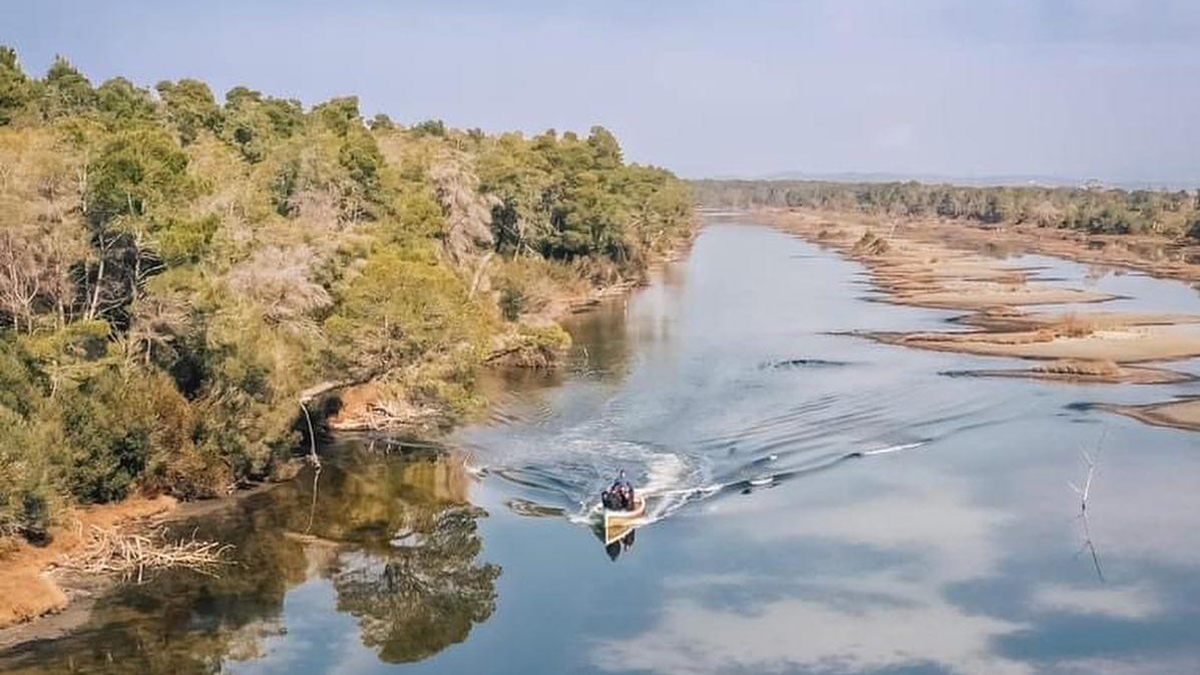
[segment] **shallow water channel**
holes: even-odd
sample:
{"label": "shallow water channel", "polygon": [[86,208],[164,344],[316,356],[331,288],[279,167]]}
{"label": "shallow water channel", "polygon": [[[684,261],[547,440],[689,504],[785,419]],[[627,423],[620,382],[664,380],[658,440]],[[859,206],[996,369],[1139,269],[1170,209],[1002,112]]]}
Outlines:
{"label": "shallow water channel", "polygon": [[[344,440],[325,448],[326,468],[197,521],[198,534],[235,543],[237,563],[213,578],[180,572],[110,591],[79,630],[0,653],[0,671],[154,673],[579,673],[1181,673],[1200,668],[1200,435],[1148,425],[1084,405],[1096,402],[1147,402],[1200,392],[1200,385],[1087,385],[945,376],[946,371],[1017,366],[1010,360],[908,350],[835,333],[840,331],[942,329],[952,312],[880,304],[861,266],[765,226],[711,222],[686,261],[667,268],[649,287],[570,321],[576,347],[565,372],[497,375],[485,383],[496,406],[488,420],[461,430],[438,447]],[[1200,312],[1200,297],[1186,285],[1047,259],[1023,258],[1014,262],[1046,266],[1043,275],[1119,294],[1121,310]],[[598,490],[623,467],[650,498],[648,525],[607,548],[589,518]],[[1085,479],[1081,448],[1099,457],[1085,520],[1069,483]]]}

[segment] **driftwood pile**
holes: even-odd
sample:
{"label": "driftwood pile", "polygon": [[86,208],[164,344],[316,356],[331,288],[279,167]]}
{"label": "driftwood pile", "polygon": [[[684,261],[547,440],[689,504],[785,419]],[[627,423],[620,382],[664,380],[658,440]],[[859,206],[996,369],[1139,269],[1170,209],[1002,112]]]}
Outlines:
{"label": "driftwood pile", "polygon": [[80,533],[83,543],[60,563],[60,569],[89,574],[118,574],[126,581],[134,580],[142,584],[147,572],[174,569],[186,569],[215,577],[215,568],[228,563],[225,556],[233,547],[229,544],[195,539],[195,532],[188,538],[168,539],[166,527],[147,533],[131,533],[92,525],[85,533]]}

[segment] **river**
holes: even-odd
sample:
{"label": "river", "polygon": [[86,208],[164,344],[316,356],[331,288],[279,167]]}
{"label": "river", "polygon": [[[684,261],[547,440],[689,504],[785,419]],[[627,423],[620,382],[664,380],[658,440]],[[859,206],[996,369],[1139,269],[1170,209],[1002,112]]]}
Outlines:
{"label": "river", "polygon": [[[1200,670],[1200,437],[1096,410],[1089,403],[1143,403],[1198,392],[1196,384],[1107,386],[945,376],[947,371],[1010,366],[1013,361],[887,347],[841,331],[941,329],[953,312],[880,304],[861,266],[772,228],[715,221],[702,230],[687,261],[666,267],[648,287],[569,321],[576,346],[564,372],[495,374],[484,383],[494,403],[492,415],[435,445],[341,440],[324,448],[325,468],[198,520],[197,535],[233,542],[236,562],[214,578],[183,571],[109,591],[78,630],[0,653],[0,670],[18,672],[211,673],[695,673],[1180,673]],[[1120,309],[1200,312],[1200,298],[1184,284],[1032,257],[1052,277],[1124,296]],[[647,525],[607,548],[589,521],[598,492],[620,467],[651,497]],[[1069,483],[1085,480],[1083,449],[1098,460],[1085,519]]]}

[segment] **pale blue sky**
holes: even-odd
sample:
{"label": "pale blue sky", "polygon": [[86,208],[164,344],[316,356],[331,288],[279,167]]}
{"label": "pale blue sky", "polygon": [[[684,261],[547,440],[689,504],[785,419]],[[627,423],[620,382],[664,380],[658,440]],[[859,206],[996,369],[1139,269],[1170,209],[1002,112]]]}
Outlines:
{"label": "pale blue sky", "polygon": [[27,69],[41,75],[56,52],[66,55],[96,82],[120,74],[146,85],[163,78],[200,77],[219,94],[238,83],[309,102],[355,92],[367,113],[382,111],[405,123],[437,116],[456,126],[503,130],[583,129],[600,122],[618,133],[631,159],[662,164],[686,176],[867,172],[959,176],[1030,174],[1200,183],[1200,2],[1193,0],[803,0],[785,1],[584,0],[403,2],[399,1],[79,2],[2,0],[0,42],[16,46]]}

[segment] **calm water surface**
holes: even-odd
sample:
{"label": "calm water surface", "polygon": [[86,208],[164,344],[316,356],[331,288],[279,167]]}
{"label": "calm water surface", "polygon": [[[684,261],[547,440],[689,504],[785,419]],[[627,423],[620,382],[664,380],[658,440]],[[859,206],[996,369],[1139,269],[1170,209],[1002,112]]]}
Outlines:
{"label": "calm water surface", "polygon": [[[1198,386],[1089,386],[940,376],[943,371],[1017,365],[1007,360],[905,350],[831,333],[850,330],[940,329],[954,313],[877,304],[861,268],[790,236],[758,226],[712,224],[703,231],[689,259],[634,296],[575,319],[573,367],[560,374],[519,373],[486,382],[497,405],[489,421],[462,430],[441,448],[344,441],[328,448],[326,468],[200,521],[200,534],[235,542],[239,564],[215,579],[175,573],[105,596],[85,627],[65,638],[29,644],[0,655],[0,671],[33,672],[435,673],[1191,673],[1200,667],[1200,437],[1092,410],[1090,402],[1144,402],[1200,392]],[[1124,295],[1112,308],[1200,312],[1198,295],[1184,285],[1028,256],[1016,262],[1047,267],[1041,275]],[[588,522],[598,491],[621,467],[651,496],[650,524],[607,550]],[[1068,482],[1084,479],[1081,447],[1100,455],[1086,522]]]}

